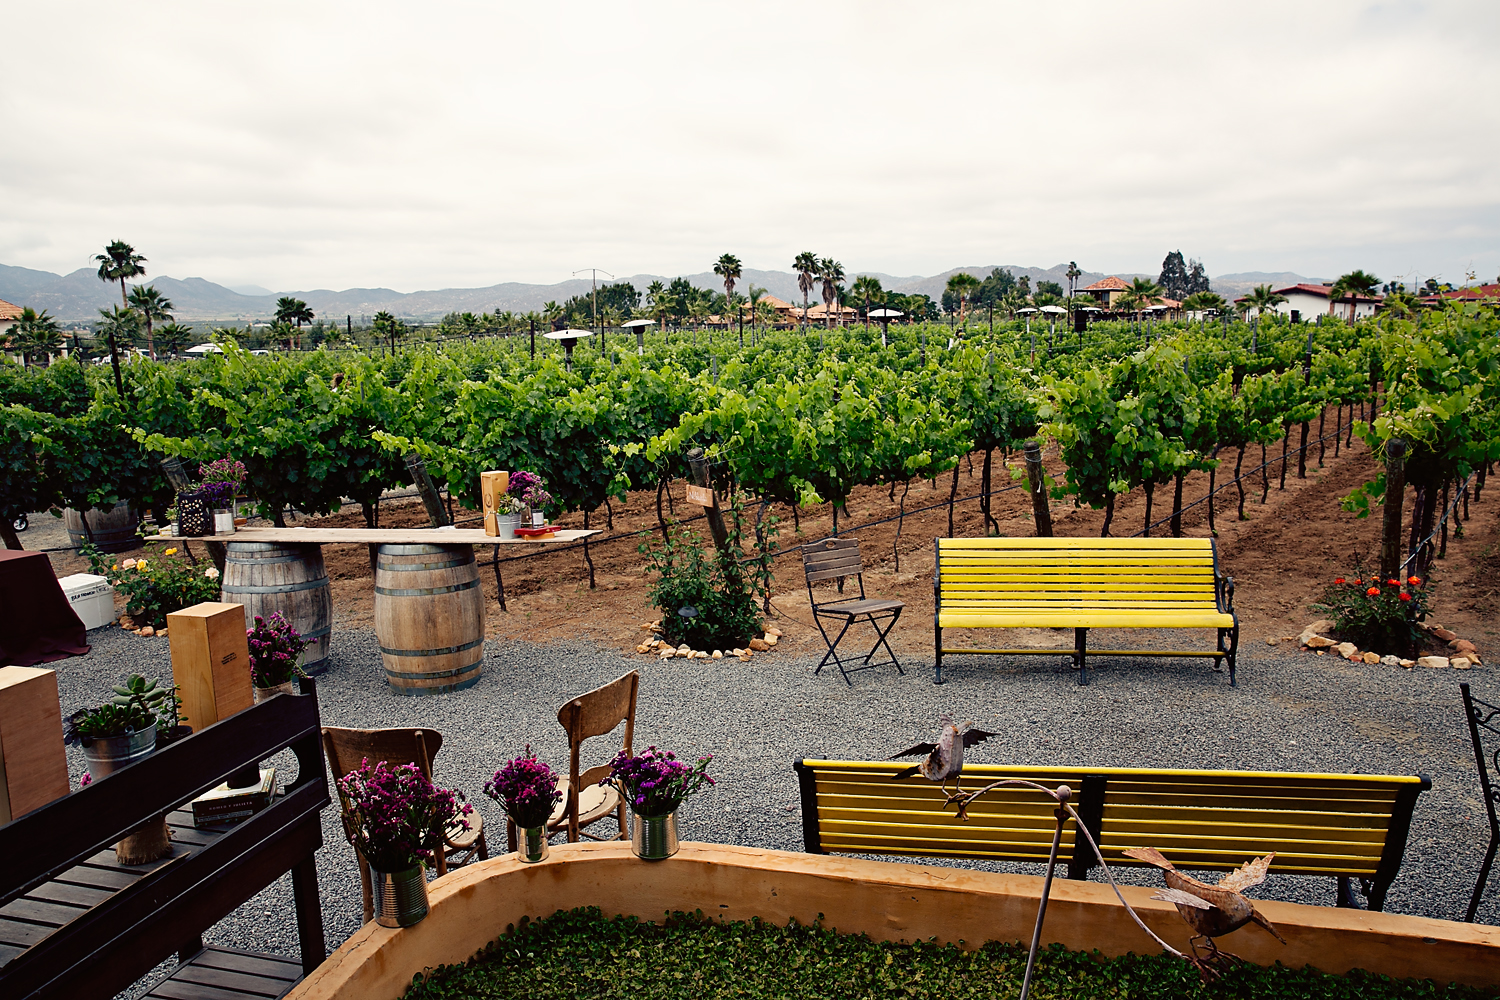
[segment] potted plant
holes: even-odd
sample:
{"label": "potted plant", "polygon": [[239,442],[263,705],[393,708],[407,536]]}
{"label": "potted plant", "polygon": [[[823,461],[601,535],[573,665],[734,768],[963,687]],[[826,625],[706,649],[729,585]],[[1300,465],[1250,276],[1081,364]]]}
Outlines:
{"label": "potted plant", "polygon": [[229,458],[223,458],[199,465],[200,489],[209,493],[211,506],[216,510],[228,510],[231,516],[230,533],[234,525],[240,523],[238,515],[238,499],[248,478],[248,471],[242,462]]}
{"label": "potted plant", "polygon": [[553,503],[553,496],[538,483],[527,488],[522,495],[522,500],[531,513],[532,527],[543,527],[546,523],[546,511]]}
{"label": "potted plant", "polygon": [[633,853],[646,860],[660,860],[675,854],[678,848],[676,812],[685,799],[716,783],[705,772],[711,756],[701,757],[692,765],[679,761],[671,751],[659,751],[652,745],[641,755],[635,757],[623,750],[610,762],[611,772],[604,782],[612,783],[625,800],[631,814],[631,836]]}
{"label": "potted plant", "polygon": [[337,786],[341,804],[341,815],[346,837],[370,865],[376,923],[390,927],[410,927],[424,918],[428,908],[424,866],[443,845],[443,830],[456,820],[466,830],[472,808],[454,793],[434,786],[414,763],[392,767],[382,760],[372,766],[366,758],[359,767],[339,779]]}
{"label": "potted plant", "polygon": [[515,529],[523,525],[527,510],[525,503],[519,495],[508,494],[499,500],[496,515],[496,524],[499,537],[505,539],[515,539]]}
{"label": "potted plant", "polygon": [[246,630],[251,669],[253,702],[257,704],[278,694],[295,692],[294,681],[306,677],[299,665],[299,658],[310,642],[302,638],[293,626],[277,611],[267,619],[259,615],[254,616],[253,627]]}
{"label": "potted plant", "polygon": [[546,763],[538,761],[528,744],[524,756],[509,761],[484,787],[485,793],[498,802],[518,829],[517,843],[519,860],[529,863],[541,862],[549,855],[547,824],[556,805],[563,797],[558,789],[558,777]]}

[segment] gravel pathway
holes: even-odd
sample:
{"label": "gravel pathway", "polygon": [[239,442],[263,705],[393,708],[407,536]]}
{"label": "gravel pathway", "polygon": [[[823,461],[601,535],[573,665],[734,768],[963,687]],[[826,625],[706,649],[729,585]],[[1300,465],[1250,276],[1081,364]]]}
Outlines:
{"label": "gravel pathway", "polygon": [[[588,644],[490,641],[481,683],[456,695],[414,699],[392,696],[378,678],[379,653],[372,631],[335,632],[330,669],[318,680],[323,721],[350,727],[427,726],[444,733],[436,771],[441,783],[464,790],[484,818],[492,852],[504,852],[504,818],[481,788],[499,764],[529,743],[555,767],[566,767],[568,746],[554,713],[562,702],[635,668],[642,672],[635,746],[654,744],[688,756],[712,752],[718,786],[692,802],[684,818],[686,839],[801,850],[801,822],[792,761],[800,757],[874,759],[932,737],[942,712],[1001,735],[969,752],[978,763],[1113,765],[1428,774],[1434,787],[1420,798],[1404,864],[1387,900],[1389,912],[1461,919],[1486,842],[1486,824],[1457,685],[1467,678],[1485,700],[1500,701],[1491,671],[1409,671],[1364,666],[1256,644],[1242,654],[1237,690],[1202,660],[1091,660],[1091,686],[1081,688],[1058,660],[949,657],[944,669],[951,683],[933,686],[929,661],[913,661],[902,677],[889,667],[856,675],[851,689],[835,674],[812,675],[814,660],[770,653],[746,662],[629,657]],[[57,663],[64,714],[98,700],[105,687],[132,672],[170,679],[168,645],[111,627],[90,632],[90,655]],[[288,877],[282,879],[204,936],[210,943],[297,956]],[[326,811],[319,869],[328,947],[336,947],[360,926],[360,888],[353,856],[332,808]],[[1331,905],[1335,884],[1330,880],[1274,875],[1257,896]],[[1500,923],[1500,891],[1491,891],[1478,920]],[[1154,873],[1126,868],[1123,880],[1154,884]],[[1136,634],[1123,641],[1144,648],[1169,638]],[[84,762],[75,747],[69,756],[75,782]],[[611,750],[601,738],[595,756],[606,760]],[[1008,869],[1040,873],[1036,865]]]}

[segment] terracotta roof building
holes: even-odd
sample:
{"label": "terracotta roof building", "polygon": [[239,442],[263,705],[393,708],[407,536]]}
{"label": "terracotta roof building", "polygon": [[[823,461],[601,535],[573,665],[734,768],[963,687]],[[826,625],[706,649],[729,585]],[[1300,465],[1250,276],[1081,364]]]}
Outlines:
{"label": "terracotta roof building", "polygon": [[4,300],[0,300],[0,335],[4,335],[22,315],[22,308]]}
{"label": "terracotta roof building", "polygon": [[1112,308],[1116,300],[1123,294],[1130,289],[1130,285],[1117,276],[1108,276],[1078,291],[1081,293],[1090,295],[1101,305],[1107,309]]}

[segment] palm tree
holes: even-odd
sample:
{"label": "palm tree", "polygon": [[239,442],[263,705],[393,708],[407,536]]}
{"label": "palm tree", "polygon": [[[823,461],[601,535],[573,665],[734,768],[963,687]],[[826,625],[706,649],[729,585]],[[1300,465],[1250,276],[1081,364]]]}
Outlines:
{"label": "palm tree", "polygon": [[1277,294],[1269,284],[1262,284],[1255,287],[1247,298],[1248,307],[1256,310],[1256,319],[1274,311],[1275,306],[1287,301],[1285,296]]}
{"label": "palm tree", "polygon": [[296,331],[296,347],[300,350],[300,327],[305,322],[312,322],[316,316],[304,301],[291,297],[280,297],[277,302],[277,308],[274,317],[275,321],[293,325]]}
{"label": "palm tree", "polygon": [[960,325],[964,323],[966,302],[976,289],[980,287],[981,282],[974,276],[965,272],[957,272],[949,277],[946,287],[947,292],[952,293],[958,304],[960,316]]}
{"label": "palm tree", "polygon": [[804,297],[803,327],[806,328],[809,295],[814,285],[819,268],[819,259],[811,252],[804,252],[797,255],[794,261],[793,266],[798,276],[798,285]]}
{"label": "palm tree", "polygon": [[128,303],[141,315],[145,328],[148,354],[155,360],[153,337],[153,325],[155,321],[172,322],[171,311],[174,307],[172,302],[155,286],[138,285],[129,292]]}
{"label": "palm tree", "polygon": [[1380,285],[1380,279],[1359,269],[1342,276],[1334,283],[1330,290],[1330,313],[1332,313],[1334,303],[1345,296],[1350,296],[1348,320],[1351,324],[1355,318],[1358,297],[1362,295],[1371,296]]}
{"label": "palm tree", "polygon": [[742,268],[741,261],[732,254],[727,253],[722,255],[715,264],[713,268],[714,273],[721,277],[724,285],[726,298],[733,297],[736,282],[742,275]]}
{"label": "palm tree", "polygon": [[767,289],[757,286],[752,283],[749,288],[748,297],[749,312],[752,325],[752,340],[756,333],[761,310],[760,305],[762,297],[766,294]]}
{"label": "palm tree", "polygon": [[101,320],[98,331],[106,338],[110,352],[117,394],[123,397],[123,383],[119,364],[118,351],[120,342],[131,343],[140,329],[140,318],[138,313],[126,306],[116,306],[108,310],[99,310]]}
{"label": "palm tree", "polygon": [[869,275],[861,275],[855,279],[851,286],[850,293],[856,303],[863,303],[864,307],[866,328],[869,329],[869,312],[871,303],[878,304],[884,302],[886,295],[879,278]]}
{"label": "palm tree", "polygon": [[1077,280],[1083,273],[1078,267],[1076,262],[1070,261],[1067,269],[1065,275],[1069,283],[1067,296],[1070,300],[1076,295],[1076,284]]}
{"label": "palm tree", "polygon": [[174,322],[165,325],[156,331],[157,341],[163,348],[164,355],[170,355],[175,356],[189,341],[193,335],[192,327]]}
{"label": "palm tree", "polygon": [[1141,319],[1141,313],[1148,307],[1158,302],[1163,293],[1161,286],[1148,278],[1133,278],[1131,286],[1116,301],[1116,305],[1127,311],[1133,312],[1137,321]]}
{"label": "palm tree", "polygon": [[[122,295],[122,307],[129,308],[126,296],[126,278],[146,276],[144,265],[147,261],[142,255],[137,254],[131,245],[117,239],[107,245],[103,254],[95,255],[94,260],[99,264],[97,275],[102,282],[119,281]],[[117,391],[123,393],[117,349],[111,340],[111,359]]]}
{"label": "palm tree", "polygon": [[11,332],[9,345],[20,352],[24,368],[30,358],[38,354],[45,356],[61,349],[62,343],[61,333],[55,320],[44,309],[39,315],[32,307],[24,307],[21,315]]}
{"label": "palm tree", "polygon": [[825,304],[825,325],[831,329],[833,310],[838,300],[845,274],[842,264],[830,258],[823,258],[818,263],[818,279],[821,284],[821,295]]}

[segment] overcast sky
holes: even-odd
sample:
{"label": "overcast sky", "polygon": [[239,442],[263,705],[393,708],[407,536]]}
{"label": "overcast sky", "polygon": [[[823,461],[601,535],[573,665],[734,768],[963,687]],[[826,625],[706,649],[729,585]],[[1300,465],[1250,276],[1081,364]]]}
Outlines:
{"label": "overcast sky", "polygon": [[287,289],[387,286],[400,290],[562,280],[591,265],[617,274],[698,272],[729,251],[754,268],[785,269],[802,249],[836,257],[849,269],[912,275],[993,263],[1048,266],[1071,259],[1094,271],[1155,271],[1169,249],[1204,259],[1210,273],[1291,270],[1327,278],[1360,266],[1384,278],[1500,273],[1500,3],[1087,3],[500,3],[192,3],[138,5],[8,4],[0,77],[0,262],[62,272],[82,266],[111,238],[127,239],[150,259],[149,273]]}

